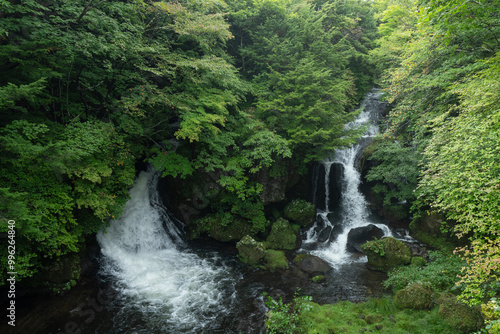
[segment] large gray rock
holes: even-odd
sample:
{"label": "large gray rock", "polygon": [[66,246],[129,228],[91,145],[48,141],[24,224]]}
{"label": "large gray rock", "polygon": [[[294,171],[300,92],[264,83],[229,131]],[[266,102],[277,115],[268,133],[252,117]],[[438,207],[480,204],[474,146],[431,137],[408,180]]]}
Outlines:
{"label": "large gray rock", "polygon": [[351,252],[362,252],[361,245],[376,238],[379,239],[383,237],[385,233],[375,225],[371,224],[366,226],[355,228],[350,230],[348,234],[347,246],[347,250]]}
{"label": "large gray rock", "polygon": [[325,261],[318,257],[312,255],[306,254],[298,254],[294,260],[294,262],[298,268],[307,273],[315,275],[325,273],[331,270],[330,265]]}

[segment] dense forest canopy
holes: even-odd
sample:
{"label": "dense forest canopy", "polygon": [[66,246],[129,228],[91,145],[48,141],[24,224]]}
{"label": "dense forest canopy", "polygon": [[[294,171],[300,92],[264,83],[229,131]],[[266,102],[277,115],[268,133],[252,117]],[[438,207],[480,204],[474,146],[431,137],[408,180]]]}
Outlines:
{"label": "dense forest canopy", "polygon": [[[217,172],[219,185],[224,188],[218,214],[222,224],[230,224],[238,216],[255,231],[263,231],[268,224],[259,195],[263,187],[253,175],[263,171],[272,177],[285,173],[287,165],[304,174],[310,162],[318,161],[334,149],[354,142],[359,129],[345,130],[344,125],[355,117],[357,104],[378,77],[390,106],[384,131],[372,158],[374,166],[367,175],[388,209],[401,210],[397,203],[413,203],[411,214],[417,217],[438,213],[446,217],[443,230],[466,241],[460,251],[469,261],[462,275],[463,299],[480,304],[499,293],[500,261],[500,4],[494,0],[469,1],[459,0],[276,0],[82,1],[0,1],[0,122],[1,170],[0,202],[1,232],[7,232],[6,219],[16,220],[16,267],[20,278],[33,276],[45,262],[79,250],[86,236],[96,232],[120,213],[134,179],[137,162],[148,161],[169,176],[183,179],[200,172]],[[7,266],[6,251],[0,255],[2,265]]]}

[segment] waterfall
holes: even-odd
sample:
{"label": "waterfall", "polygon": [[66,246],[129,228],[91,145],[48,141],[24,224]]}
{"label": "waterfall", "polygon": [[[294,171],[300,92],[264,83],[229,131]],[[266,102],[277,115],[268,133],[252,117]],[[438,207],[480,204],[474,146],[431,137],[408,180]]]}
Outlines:
{"label": "waterfall", "polygon": [[235,282],[239,279],[230,273],[230,269],[213,254],[202,256],[189,251],[181,237],[181,233],[177,225],[160,202],[157,187],[159,173],[152,171],[140,173],[130,193],[130,198],[122,215],[111,223],[107,229],[98,233],[97,237],[103,256],[102,271],[103,275],[113,277],[119,297],[114,302],[114,324],[123,324],[124,328],[131,328],[131,324],[139,323],[132,333],[168,332],[173,333],[194,333],[211,332],[211,325],[215,318],[226,312],[228,306],[235,297]]}
{"label": "waterfall", "polygon": [[[333,154],[327,157],[320,162],[325,171],[324,183],[325,187],[325,203],[314,203],[319,207],[325,207],[324,211],[319,208],[315,224],[306,232],[304,243],[304,249],[324,259],[334,266],[355,261],[365,261],[364,257],[355,259],[346,249],[349,231],[355,228],[372,224],[383,230],[385,236],[392,236],[391,230],[385,225],[372,221],[366,200],[359,190],[361,182],[357,164],[362,153],[378,130],[376,123],[379,116],[382,103],[378,101],[379,94],[375,89],[373,93],[368,94],[361,106],[363,110],[356,120],[345,126],[349,128],[365,125],[369,125],[365,134],[357,143],[348,148],[336,150]],[[331,171],[333,165],[341,165],[342,169],[340,184],[341,191],[340,204],[335,210],[332,209],[330,192],[331,186]],[[315,184],[314,189],[322,189]],[[333,235],[332,231],[339,231]],[[315,199],[320,196],[313,195]],[[325,238],[325,234],[330,235]]]}

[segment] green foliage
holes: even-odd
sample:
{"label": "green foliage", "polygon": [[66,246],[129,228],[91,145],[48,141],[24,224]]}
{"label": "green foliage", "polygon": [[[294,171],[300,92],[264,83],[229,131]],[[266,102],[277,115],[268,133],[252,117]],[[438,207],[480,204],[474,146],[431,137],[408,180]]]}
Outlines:
{"label": "green foliage", "polygon": [[457,276],[461,273],[462,268],[467,264],[459,256],[452,254],[448,254],[437,251],[433,251],[429,253],[430,262],[423,266],[406,266],[398,267],[388,273],[389,278],[384,283],[385,288],[392,287],[394,291],[400,290],[411,284],[419,282],[428,284],[436,291],[447,291],[454,290],[455,284],[457,280]]}
{"label": "green foliage", "polygon": [[419,174],[418,163],[420,159],[420,154],[416,151],[415,147],[405,145],[396,141],[394,142],[383,142],[376,146],[376,150],[368,159],[375,162],[375,166],[370,169],[366,177],[367,181],[371,182],[375,181],[376,185],[373,187],[373,191],[383,197],[383,206],[388,207],[394,206],[398,203],[412,200],[414,190],[417,184],[417,178]]}
{"label": "green foliage", "polygon": [[294,333],[319,333],[323,334],[330,333],[354,333],[371,332],[393,334],[402,334],[413,333],[417,334],[438,333],[446,333],[451,334],[456,333],[455,329],[446,323],[439,317],[437,308],[430,310],[413,310],[409,309],[401,310],[396,307],[394,300],[390,297],[385,297],[381,298],[374,298],[365,302],[357,303],[348,302],[344,301],[333,304],[327,304],[321,305],[311,302],[307,303],[310,309],[300,314],[298,318],[298,325]]}
{"label": "green foliage", "polygon": [[266,305],[269,310],[266,316],[265,326],[268,334],[295,334],[300,314],[310,310],[310,306],[307,302],[313,299],[309,296],[295,297],[291,303],[284,303],[281,296],[278,301],[268,296],[267,298]]}
{"label": "green foliage", "polygon": [[[462,250],[469,265],[464,268],[460,282],[464,287],[461,298],[473,304],[484,302],[499,290],[495,283],[498,279],[499,201],[499,141],[498,132],[499,116],[499,41],[500,27],[497,22],[498,2],[492,0],[482,1],[437,1],[433,0],[396,2],[389,0],[377,2],[383,22],[380,28],[384,35],[380,49],[372,54],[380,59],[384,72],[383,79],[388,101],[393,104],[387,122],[386,138],[401,139],[415,147],[415,152],[422,152],[418,173],[413,209],[416,216],[425,210],[444,215],[447,219],[445,228],[459,238],[463,238],[470,245]],[[408,10],[417,4],[419,10],[412,13]]]}

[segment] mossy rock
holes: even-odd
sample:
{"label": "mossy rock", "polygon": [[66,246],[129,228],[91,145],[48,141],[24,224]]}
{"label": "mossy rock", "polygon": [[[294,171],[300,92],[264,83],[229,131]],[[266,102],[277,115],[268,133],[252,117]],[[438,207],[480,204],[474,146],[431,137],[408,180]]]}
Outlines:
{"label": "mossy rock", "polygon": [[281,250],[291,250],[295,249],[296,241],[296,235],[291,225],[286,219],[280,218],[272,225],[271,231],[266,240],[266,248],[276,249]]}
{"label": "mossy rock", "polygon": [[414,309],[418,310],[431,309],[433,305],[433,293],[432,289],[429,285],[425,284],[418,283],[414,283],[397,292],[395,296],[395,302],[398,307],[403,308]]}
{"label": "mossy rock", "polygon": [[265,251],[265,268],[271,271],[280,270],[284,270],[288,269],[288,261],[283,251],[273,250],[269,250]]}
{"label": "mossy rock", "polygon": [[246,235],[253,235],[252,230],[252,224],[246,220],[239,217],[226,214],[208,214],[202,218],[195,220],[191,229],[191,238],[197,238],[200,234],[205,233],[210,237],[221,242],[226,242],[237,241],[241,239]]}
{"label": "mossy rock", "polygon": [[325,279],[324,275],[316,275],[318,276],[314,276],[312,279],[313,282],[316,283],[320,283],[324,281],[325,281]]}
{"label": "mossy rock", "polygon": [[296,199],[287,204],[284,210],[284,214],[285,218],[294,222],[304,227],[315,221],[316,213],[315,206],[311,203],[301,199]]}
{"label": "mossy rock", "polygon": [[416,256],[411,258],[411,265],[417,267],[421,267],[427,264],[427,262],[424,258],[419,256]]}
{"label": "mossy rock", "polygon": [[479,307],[471,307],[457,300],[456,297],[452,297],[443,301],[439,307],[438,314],[443,320],[451,326],[459,333],[471,333],[480,329],[483,325],[484,321],[481,315],[481,311]]}
{"label": "mossy rock", "polygon": [[242,238],[237,244],[236,248],[237,247],[239,254],[240,259],[244,262],[251,265],[258,265],[265,256],[266,252],[265,246],[260,242],[258,242],[251,237],[247,235]]}
{"label": "mossy rock", "polygon": [[411,263],[411,252],[408,246],[399,240],[392,237],[386,237],[382,239],[370,241],[362,245],[361,248],[363,252],[368,258],[368,267],[371,269],[386,272],[398,266]]}

